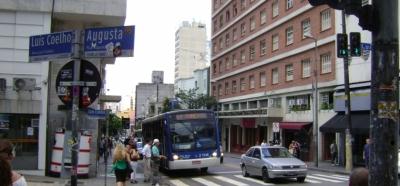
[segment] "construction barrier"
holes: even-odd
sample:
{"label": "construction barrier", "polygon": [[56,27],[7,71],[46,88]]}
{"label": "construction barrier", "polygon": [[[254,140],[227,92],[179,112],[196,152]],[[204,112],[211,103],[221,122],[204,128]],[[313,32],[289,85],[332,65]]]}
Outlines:
{"label": "construction barrier", "polygon": [[50,171],[53,176],[55,176],[59,177],[61,173],[62,167],[62,160],[64,148],[65,131],[63,130],[58,130],[55,134],[55,140],[52,151],[52,155],[51,166]]}
{"label": "construction barrier", "polygon": [[78,176],[83,177],[88,177],[89,173],[90,159],[90,144],[92,139],[92,135],[90,133],[86,132],[82,132],[81,136],[80,137],[79,151],[78,158],[78,167],[77,172]]}

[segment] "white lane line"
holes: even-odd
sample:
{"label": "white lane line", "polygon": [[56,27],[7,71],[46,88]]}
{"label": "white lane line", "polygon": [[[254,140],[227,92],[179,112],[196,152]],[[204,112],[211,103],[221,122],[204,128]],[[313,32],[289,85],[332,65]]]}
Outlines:
{"label": "white lane line", "polygon": [[218,174],[234,174],[241,173],[241,171],[222,171],[220,172],[213,172],[211,173]]}
{"label": "white lane line", "polygon": [[331,176],[343,178],[349,178],[349,176],[340,175],[336,174],[335,174],[331,175]]}
{"label": "white lane line", "polygon": [[237,181],[226,177],[220,176],[212,176],[215,178],[222,181],[227,182],[233,185],[242,186],[246,186],[248,185],[242,182]]}
{"label": "white lane line", "polygon": [[193,180],[200,183],[204,185],[211,186],[222,186],[220,185],[215,183],[202,178],[192,178],[192,180]]}
{"label": "white lane line", "polygon": [[308,179],[306,177],[305,182],[317,184],[323,183],[322,182]]}
{"label": "white lane line", "polygon": [[264,185],[276,185],[274,184],[266,183],[262,181],[252,178],[244,177],[241,175],[234,175],[235,177],[249,181],[259,184]]}
{"label": "white lane line", "polygon": [[183,182],[179,180],[175,179],[176,180],[169,180],[169,182],[176,186],[190,186],[188,185]]}
{"label": "white lane line", "polygon": [[334,180],[323,178],[312,176],[311,177],[310,175],[306,177],[310,178],[320,180],[331,182],[336,183],[340,183],[343,181]]}
{"label": "white lane line", "polygon": [[348,178],[344,178],[331,176],[320,174],[313,174],[313,175],[322,177],[335,179],[340,180],[348,181],[349,179]]}

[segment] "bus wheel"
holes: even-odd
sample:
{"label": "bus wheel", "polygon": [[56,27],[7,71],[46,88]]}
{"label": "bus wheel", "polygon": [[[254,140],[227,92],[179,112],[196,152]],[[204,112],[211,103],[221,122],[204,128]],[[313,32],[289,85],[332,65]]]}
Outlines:
{"label": "bus wheel", "polygon": [[208,167],[204,167],[200,169],[200,172],[203,174],[207,173],[208,169]]}

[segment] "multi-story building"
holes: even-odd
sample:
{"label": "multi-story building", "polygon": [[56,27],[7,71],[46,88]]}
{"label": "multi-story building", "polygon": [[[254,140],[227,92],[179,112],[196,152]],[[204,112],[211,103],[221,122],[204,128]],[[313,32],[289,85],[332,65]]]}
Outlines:
{"label": "multi-story building", "polygon": [[[14,1],[0,1],[0,111],[0,138],[6,138],[13,142],[16,148],[16,161],[12,161],[15,169],[23,169],[36,170],[43,174],[50,169],[51,154],[55,131],[59,126],[64,128],[70,124],[70,115],[68,111],[58,109],[62,103],[56,95],[55,84],[57,74],[60,68],[71,59],[58,60],[36,63],[29,63],[29,36],[68,30],[82,30],[86,28],[108,26],[119,26],[124,25],[126,5],[126,0],[116,0],[111,2],[103,0],[91,1],[79,0],[75,1],[61,0],[34,0],[28,1],[16,0]],[[80,127],[91,131],[93,135],[91,149],[97,149],[97,121],[87,119],[82,112],[80,119],[82,122]],[[103,80],[105,75],[105,64],[112,64],[114,59],[98,59],[89,59],[99,70]],[[95,172],[96,150],[92,150],[89,170],[92,176]],[[91,105],[98,106],[97,101]],[[26,84],[19,84],[22,80]]]}
{"label": "multi-story building", "polygon": [[184,87],[178,86],[186,84],[181,82],[193,77],[194,70],[198,69],[202,69],[206,67],[207,58],[207,54],[206,50],[207,46],[206,29],[205,24],[194,22],[190,23],[185,20],[180,28],[176,31],[175,36],[175,92],[178,92],[180,89],[185,90]]}
{"label": "multi-story building", "polygon": [[202,69],[198,69],[193,72],[193,77],[180,79],[177,83],[179,90],[185,91],[192,90],[196,90],[196,94],[200,95],[201,94],[205,95],[209,95],[209,81],[210,83],[209,67],[206,67]]}
{"label": "multi-story building", "polygon": [[[219,116],[222,132],[222,143],[226,151],[235,152],[244,152],[249,146],[260,143],[264,139],[270,141],[273,137],[274,122],[279,125],[279,138],[282,145],[288,147],[291,140],[297,140],[302,144],[301,158],[305,160],[312,160],[314,154],[312,145],[313,123],[317,123],[320,126],[337,114],[333,109],[334,101],[334,96],[337,86],[343,84],[343,60],[336,57],[336,33],[341,33],[341,13],[326,6],[313,7],[305,0],[214,0],[212,10],[212,44],[211,69],[211,91],[219,103]],[[350,82],[356,82],[369,81],[368,77],[356,71],[363,68],[368,75],[370,63],[360,58],[353,58],[350,68]],[[325,154],[329,153],[325,147],[343,133],[329,133],[318,136],[319,158],[326,158]],[[314,77],[318,82],[318,110],[318,122],[313,122],[313,81]],[[348,32],[362,30],[353,23],[357,20],[352,16],[346,16]],[[370,35],[363,33],[362,40],[370,43]]]}

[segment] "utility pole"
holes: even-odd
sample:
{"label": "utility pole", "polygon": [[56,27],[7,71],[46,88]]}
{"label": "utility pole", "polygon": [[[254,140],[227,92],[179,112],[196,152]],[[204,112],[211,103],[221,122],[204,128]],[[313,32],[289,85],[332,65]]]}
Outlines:
{"label": "utility pole", "polygon": [[[349,68],[348,70],[349,62],[349,56],[347,55],[343,57],[344,69],[344,80],[345,94],[346,98],[345,101],[345,105],[346,109],[345,110],[345,114],[347,122],[347,127],[345,131],[345,158],[346,156],[345,170],[350,172],[351,171],[353,166],[352,155],[353,155],[352,150],[352,135],[351,110],[351,106],[349,82]],[[346,30],[346,19],[345,10],[341,10],[342,16],[342,33],[347,35]]]}
{"label": "utility pole", "polygon": [[371,91],[371,120],[370,133],[371,141],[370,145],[369,174],[369,186],[397,186],[398,179],[397,174],[398,151],[399,119],[399,88],[398,39],[398,0],[383,1],[381,0],[374,0],[372,5],[374,10],[373,15],[376,20],[373,24],[377,25],[372,33],[372,46]]}

